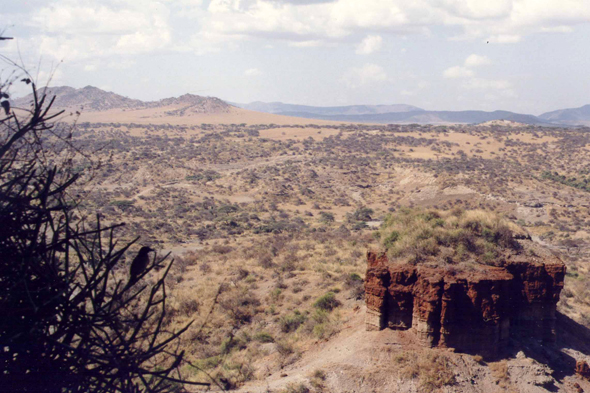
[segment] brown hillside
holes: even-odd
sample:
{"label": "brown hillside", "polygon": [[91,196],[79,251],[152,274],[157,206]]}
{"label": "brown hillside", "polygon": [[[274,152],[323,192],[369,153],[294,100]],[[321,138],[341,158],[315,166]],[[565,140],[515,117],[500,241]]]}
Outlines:
{"label": "brown hillside", "polygon": [[[47,93],[48,97],[55,97],[53,109],[83,110],[85,112],[98,112],[116,109],[125,110],[171,107],[171,115],[184,115],[190,113],[228,113],[232,106],[217,98],[186,94],[179,97],[173,97],[155,101],[143,101],[129,98],[91,86],[78,89],[65,86],[53,87],[39,90]],[[33,100],[33,94],[14,100],[14,106],[23,108],[27,108]]]}

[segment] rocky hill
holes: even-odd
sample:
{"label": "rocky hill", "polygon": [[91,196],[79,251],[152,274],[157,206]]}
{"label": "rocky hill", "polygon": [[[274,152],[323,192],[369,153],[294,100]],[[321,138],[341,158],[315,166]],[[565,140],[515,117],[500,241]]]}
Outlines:
{"label": "rocky hill", "polygon": [[[144,101],[128,98],[112,92],[108,92],[92,86],[77,89],[65,86],[47,88],[46,94],[50,97],[55,96],[54,109],[81,109],[86,112],[97,112],[115,109],[133,110],[138,109],[163,108],[171,107],[170,114],[177,115],[182,115],[190,113],[227,113],[232,106],[217,98],[186,94],[179,97],[166,98],[158,101]],[[13,101],[13,106],[24,108],[29,106],[33,98],[31,94]]]}
{"label": "rocky hill", "polygon": [[166,98],[158,101],[148,102],[145,105],[152,108],[165,107],[179,107],[169,112],[172,114],[183,115],[187,113],[226,113],[230,111],[231,106],[218,98],[214,97],[206,97],[190,94],[186,94],[179,97]]}
{"label": "rocky hill", "polygon": [[563,124],[581,124],[586,125],[590,124],[590,105],[586,105],[578,108],[563,109],[544,113],[539,116],[541,119],[552,122],[559,122]]}
{"label": "rocky hill", "polygon": [[[117,108],[131,109],[141,107],[145,104],[141,101],[132,99],[110,92],[108,92],[92,86],[88,86],[78,89],[66,86],[61,86],[38,90],[40,95],[44,91],[50,97],[55,96],[55,100],[53,107],[57,109],[68,108],[82,108],[87,111],[102,111]],[[33,98],[32,93],[26,96],[15,100],[13,105],[17,107],[21,107],[25,108],[29,106]]]}

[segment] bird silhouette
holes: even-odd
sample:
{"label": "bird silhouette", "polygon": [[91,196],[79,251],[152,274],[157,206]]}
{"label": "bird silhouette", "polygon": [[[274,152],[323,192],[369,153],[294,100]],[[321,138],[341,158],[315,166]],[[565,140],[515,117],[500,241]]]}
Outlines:
{"label": "bird silhouette", "polygon": [[10,102],[5,100],[5,101],[0,102],[0,104],[4,110],[6,115],[8,116],[10,112]]}
{"label": "bird silhouette", "polygon": [[132,285],[137,281],[139,276],[144,272],[149,262],[149,252],[156,251],[144,245],[139,251],[137,255],[131,264],[129,274],[130,276],[128,285]]}

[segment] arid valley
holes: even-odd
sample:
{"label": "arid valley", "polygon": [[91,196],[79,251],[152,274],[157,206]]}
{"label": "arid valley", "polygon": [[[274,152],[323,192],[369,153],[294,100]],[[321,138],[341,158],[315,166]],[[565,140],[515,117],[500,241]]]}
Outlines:
{"label": "arid valley", "polygon": [[[172,327],[195,321],[182,337],[182,345],[194,367],[183,367],[193,381],[214,382],[211,388],[251,392],[421,392],[425,391],[490,392],[590,391],[590,381],[576,371],[576,363],[590,357],[590,273],[587,261],[590,256],[590,161],[590,133],[586,127],[543,126],[498,120],[475,124],[367,124],[303,119],[240,109],[217,99],[187,95],[154,103],[128,102],[118,96],[91,87],[57,94],[54,110],[65,109],[56,127],[73,128],[73,142],[85,155],[76,157],[72,165],[91,174],[76,191],[82,195],[79,215],[99,216],[104,224],[127,223],[116,233],[125,241],[140,236],[139,244],[153,247],[160,256],[170,252],[175,261],[166,280],[169,302],[165,323]],[[365,279],[368,251],[378,252],[386,246],[387,218],[407,214],[434,214],[449,223],[454,214],[461,224],[469,211],[477,211],[482,222],[492,222],[497,215],[546,253],[518,251],[519,255],[561,260],[565,265],[565,278],[555,317],[555,342],[542,346],[537,339],[511,338],[501,356],[492,359],[447,348],[429,348],[419,344],[412,330],[365,330]],[[450,257],[417,243],[399,259],[429,263],[473,277],[477,263],[501,266],[504,255],[493,247]],[[127,265],[138,251],[136,246],[127,251]]]}

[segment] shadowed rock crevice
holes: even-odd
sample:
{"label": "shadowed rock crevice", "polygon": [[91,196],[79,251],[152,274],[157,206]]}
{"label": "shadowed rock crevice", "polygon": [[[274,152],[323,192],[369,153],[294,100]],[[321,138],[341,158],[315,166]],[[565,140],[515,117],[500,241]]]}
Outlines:
{"label": "shadowed rock crevice", "polygon": [[426,346],[452,348],[461,352],[478,354],[491,358],[505,354],[510,338],[530,339],[545,342],[555,342],[556,305],[564,282],[565,265],[558,261],[542,262],[538,259],[509,261],[502,267],[486,266],[479,270],[468,272],[450,271],[442,267],[417,266],[406,264],[390,264],[386,255],[369,252],[365,287],[366,291],[367,313],[366,325],[368,330],[380,330],[386,327],[403,330],[412,329],[421,343]]}

